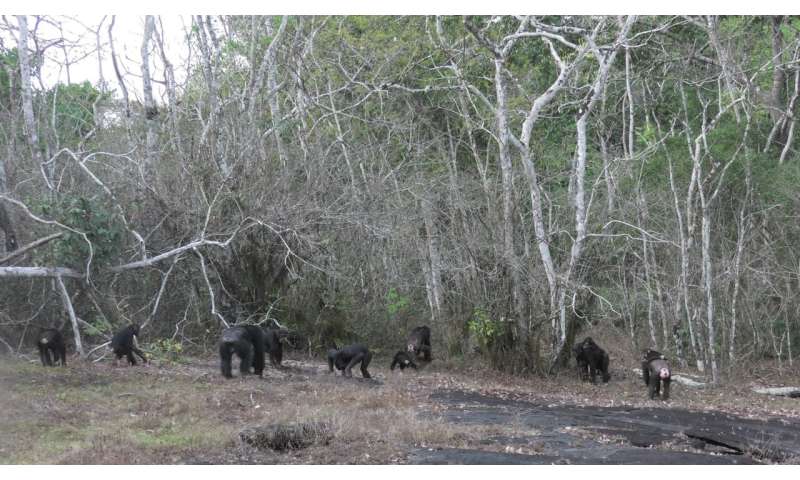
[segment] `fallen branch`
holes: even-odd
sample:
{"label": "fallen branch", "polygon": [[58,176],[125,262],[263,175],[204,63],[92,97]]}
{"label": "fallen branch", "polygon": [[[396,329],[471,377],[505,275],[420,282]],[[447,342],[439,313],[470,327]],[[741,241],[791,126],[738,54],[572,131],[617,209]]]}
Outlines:
{"label": "fallen branch", "polygon": [[70,268],[62,267],[0,267],[0,278],[7,277],[58,277],[83,278],[83,274]]}
{"label": "fallen branch", "polygon": [[0,264],[5,263],[24,254],[28,251],[34,249],[62,236],[64,234],[59,232],[47,236],[36,240],[18,249],[6,256],[0,259]]}
{"label": "fallen branch", "polygon": [[786,396],[792,398],[800,398],[800,387],[763,387],[761,388],[755,388],[752,390],[756,393],[769,395],[782,396]]}
{"label": "fallen branch", "polygon": [[[696,388],[703,388],[708,386],[708,383],[699,382],[685,376],[672,374],[671,379],[678,383],[689,387]],[[642,376],[642,370],[637,368],[632,369],[637,375]]]}

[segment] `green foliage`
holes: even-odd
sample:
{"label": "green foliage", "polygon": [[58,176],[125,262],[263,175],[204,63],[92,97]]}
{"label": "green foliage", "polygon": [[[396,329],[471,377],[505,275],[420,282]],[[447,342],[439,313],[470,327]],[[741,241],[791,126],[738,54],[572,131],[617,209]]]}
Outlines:
{"label": "green foliage", "polygon": [[501,323],[489,317],[489,314],[483,309],[478,307],[474,309],[472,317],[468,322],[468,330],[477,340],[482,350],[490,349],[494,345],[495,341],[502,333],[503,329]]}
{"label": "green foliage", "polygon": [[153,356],[162,360],[173,362],[179,362],[182,360],[183,348],[182,343],[168,338],[162,338],[148,344],[148,349]]}
{"label": "green foliage", "polygon": [[93,106],[102,94],[87,81],[79,84],[58,84],[45,94],[45,100],[47,104],[47,110],[55,109],[55,123],[57,132],[61,141],[74,141],[79,140],[96,127],[95,123]]}
{"label": "green foliage", "polygon": [[[19,71],[17,49],[15,48],[0,53],[0,107],[7,109],[13,96],[15,96],[20,87],[19,79],[13,79],[9,77],[9,72],[13,72],[17,77]],[[13,84],[15,92],[11,92]]]}
{"label": "green foliage", "polygon": [[387,310],[390,315],[394,315],[400,313],[404,311],[408,308],[410,301],[409,297],[403,295],[398,293],[394,288],[390,288],[386,295]]}
{"label": "green foliage", "polygon": [[[123,222],[110,204],[96,199],[87,199],[83,197],[64,196],[54,201],[46,199],[33,207],[38,212],[78,231],[85,233],[92,245],[93,261],[94,265],[105,265],[115,260],[121,248],[124,231]],[[89,246],[81,234],[73,232],[64,232],[63,236],[54,242],[52,261],[56,264],[76,267],[83,265],[90,252]]]}

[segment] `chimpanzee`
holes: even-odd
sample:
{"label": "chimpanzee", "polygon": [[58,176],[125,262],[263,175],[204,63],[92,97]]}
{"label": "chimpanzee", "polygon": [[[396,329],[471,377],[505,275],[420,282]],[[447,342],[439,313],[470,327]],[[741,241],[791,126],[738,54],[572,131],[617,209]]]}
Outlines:
{"label": "chimpanzee", "polygon": [[596,383],[596,375],[600,371],[604,384],[608,382],[610,378],[608,371],[609,363],[609,355],[593,341],[591,337],[586,337],[582,342],[574,347],[573,351],[576,355],[576,360],[581,377],[585,379],[587,370],[592,383]]}
{"label": "chimpanzee", "polygon": [[398,351],[395,355],[389,370],[394,370],[397,365],[401,370],[401,371],[408,367],[417,370],[417,365],[413,361],[411,357],[408,352],[402,351]]}
{"label": "chimpanzee", "polygon": [[334,366],[343,373],[344,377],[352,377],[351,369],[360,362],[360,368],[363,378],[372,378],[367,369],[372,357],[372,353],[364,346],[359,344],[353,344],[340,349],[333,348],[328,351],[328,361],[330,372],[334,372]]}
{"label": "chimpanzee", "polygon": [[267,329],[264,334],[265,338],[265,352],[269,354],[271,365],[276,368],[279,368],[282,362],[283,348],[281,340],[281,332],[273,329]]}
{"label": "chimpanzee", "polygon": [[430,339],[431,335],[429,327],[425,326],[421,326],[413,329],[409,335],[407,345],[407,352],[413,352],[417,357],[421,352],[425,361],[430,361],[432,352],[431,349],[431,341]]}
{"label": "chimpanzee", "polygon": [[576,361],[577,372],[579,380],[585,381],[588,380],[588,364],[585,357],[583,353],[583,343],[579,343],[574,345],[572,350],[575,355]]}
{"label": "chimpanzee", "polygon": [[243,376],[249,374],[251,366],[259,377],[263,377],[263,372],[265,364],[265,354],[266,334],[261,326],[251,325],[237,325],[223,330],[219,348],[222,375],[228,378],[232,378],[232,358],[234,353],[240,358],[240,371]]}
{"label": "chimpanzee", "polygon": [[[648,349],[643,352],[642,365],[643,380],[649,388],[649,396],[652,401],[661,394],[661,398],[666,401],[669,397],[671,378],[671,370],[665,356],[654,350]],[[663,393],[661,393],[661,387],[663,383]]]}
{"label": "chimpanzee", "polygon": [[43,328],[40,333],[37,345],[43,366],[54,366],[55,362],[60,362],[61,366],[66,366],[66,348],[63,336],[59,330],[51,328]]}
{"label": "chimpanzee", "polygon": [[147,363],[147,359],[144,353],[138,347],[138,343],[137,339],[140,329],[139,325],[131,324],[119,330],[113,337],[111,341],[111,348],[116,356],[115,364],[124,356],[126,356],[129,364],[133,366],[137,365],[134,353],[140,357],[144,363]]}

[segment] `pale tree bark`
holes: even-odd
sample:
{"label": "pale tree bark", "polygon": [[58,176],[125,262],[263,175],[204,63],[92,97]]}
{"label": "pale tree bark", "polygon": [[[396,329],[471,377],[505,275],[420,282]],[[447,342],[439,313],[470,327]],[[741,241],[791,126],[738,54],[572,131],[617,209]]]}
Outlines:
{"label": "pale tree bark", "polygon": [[39,146],[39,137],[33,109],[33,95],[31,83],[31,68],[28,49],[28,34],[27,19],[25,15],[17,17],[19,27],[18,50],[20,69],[22,103],[24,120],[27,134],[26,138],[33,160],[38,167],[43,168],[44,179],[49,189],[53,189],[52,181],[53,177],[52,164],[45,171],[41,150]]}
{"label": "pale tree bark", "polygon": [[553,364],[557,361],[566,345],[567,335],[566,300],[567,290],[574,281],[576,268],[583,252],[583,247],[586,239],[587,213],[585,184],[587,155],[587,124],[594,107],[604,94],[608,78],[608,72],[616,57],[619,47],[626,43],[628,34],[636,20],[636,16],[628,16],[620,26],[620,30],[613,44],[608,49],[600,49],[595,43],[595,36],[601,25],[597,26],[594,35],[587,37],[587,42],[596,58],[599,64],[589,95],[579,110],[579,117],[576,123],[576,132],[577,146],[575,158],[575,169],[573,173],[575,177],[575,237],[570,250],[569,262],[563,277],[565,281],[559,289],[559,298],[558,303],[560,326],[558,341],[552,360]]}
{"label": "pale tree bark", "polygon": [[72,327],[76,349],[82,359],[85,357],[78,325],[78,321],[71,301],[61,276],[55,276],[58,288],[64,307],[68,314]]}
{"label": "pale tree bark", "polygon": [[169,105],[169,116],[171,131],[169,136],[181,158],[185,157],[183,149],[181,130],[178,121],[178,104],[177,87],[173,65],[166,53],[163,36],[164,32],[163,25],[159,16],[159,28],[155,30],[154,34],[164,68],[166,89]]}
{"label": "pale tree bark", "polygon": [[429,302],[431,307],[432,323],[437,324],[442,315],[442,297],[441,274],[442,266],[441,257],[439,252],[438,235],[433,219],[433,213],[430,199],[422,199],[421,205],[426,236],[425,240],[427,251],[429,278]]}
{"label": "pale tree bark", "polygon": [[143,86],[146,132],[145,171],[150,171],[154,166],[157,160],[157,146],[158,110],[156,106],[153,94],[150,70],[150,43],[155,31],[155,17],[148,14],[145,18],[144,34],[141,49],[141,67]]}
{"label": "pale tree bark", "polygon": [[204,20],[201,16],[197,16],[192,19],[196,30],[205,80],[207,88],[208,114],[201,136],[201,142],[209,145],[212,151],[212,157],[223,176],[227,178],[232,171],[224,155],[222,134],[221,130],[223,111],[218,95],[220,86],[217,69],[219,62],[220,51],[216,46],[217,42],[210,16]]}
{"label": "pale tree bark", "polygon": [[272,126],[272,133],[275,140],[280,162],[284,168],[287,164],[287,152],[280,131],[280,124],[282,117],[278,96],[277,48],[280,44],[285,33],[288,20],[288,16],[283,16],[276,33],[271,24],[268,16],[264,23],[266,34],[272,38],[264,53],[258,72],[253,78],[250,89],[250,99],[248,113],[250,119],[255,125],[255,109],[259,96],[263,95],[262,89],[265,81],[267,89],[266,94],[270,111]]}
{"label": "pale tree bark", "polygon": [[126,119],[130,117],[130,105],[128,91],[126,86],[117,60],[117,56],[113,40],[113,29],[115,22],[115,15],[112,15],[108,30],[109,45],[113,67],[120,89],[123,99]]}

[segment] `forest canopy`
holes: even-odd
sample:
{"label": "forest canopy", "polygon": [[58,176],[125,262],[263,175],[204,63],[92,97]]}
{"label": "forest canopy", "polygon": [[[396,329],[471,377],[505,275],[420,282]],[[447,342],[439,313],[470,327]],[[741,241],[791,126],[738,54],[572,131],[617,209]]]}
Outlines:
{"label": "forest canopy", "polygon": [[[800,92],[800,18],[784,16],[608,16],[388,17],[186,16],[184,32],[169,32],[160,17],[144,16],[136,53],[118,51],[121,38],[112,15],[90,25],[68,17],[18,16],[0,23],[0,240],[0,348],[15,352],[30,344],[33,326],[69,326],[68,339],[82,357],[127,322],[139,323],[151,338],[167,338],[200,351],[214,345],[223,326],[274,319],[292,331],[302,347],[320,353],[332,343],[364,342],[386,356],[414,325],[429,325],[444,357],[483,355],[496,366],[515,372],[549,372],[565,363],[579,332],[599,332],[635,348],[653,347],[716,378],[742,357],[792,362],[800,337],[798,318],[800,174],[796,125]],[[100,63],[97,80],[71,79],[70,67],[89,58]],[[75,21],[86,31],[74,38],[49,32]],[[55,85],[45,82],[53,68],[66,73]]]}

